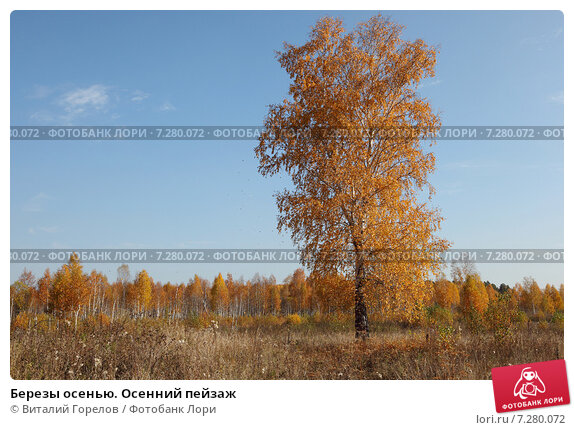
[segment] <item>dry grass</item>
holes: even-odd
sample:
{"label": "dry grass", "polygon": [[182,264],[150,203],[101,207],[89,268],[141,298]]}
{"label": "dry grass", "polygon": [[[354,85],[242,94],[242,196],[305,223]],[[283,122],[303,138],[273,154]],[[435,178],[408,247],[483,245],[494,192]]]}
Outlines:
{"label": "dry grass", "polygon": [[49,331],[38,329],[11,329],[11,376],[15,379],[278,379],[489,379],[491,367],[563,358],[563,332],[554,328],[533,327],[518,331],[500,342],[487,333],[476,334],[456,331],[445,334],[395,326],[378,326],[367,343],[355,342],[352,327],[332,327],[323,324],[309,324],[298,326],[253,327],[240,329],[222,328],[192,328],[182,323],[160,324],[150,320],[100,327],[85,328],[75,331],[69,327]]}

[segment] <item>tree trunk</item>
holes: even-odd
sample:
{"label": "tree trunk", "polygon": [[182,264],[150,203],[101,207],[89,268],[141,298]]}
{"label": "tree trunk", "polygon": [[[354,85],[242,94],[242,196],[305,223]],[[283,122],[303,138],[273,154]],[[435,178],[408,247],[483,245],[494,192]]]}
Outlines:
{"label": "tree trunk", "polygon": [[355,276],[355,335],[356,339],[366,340],[369,336],[369,329],[367,311],[364,294],[365,282],[365,270],[363,256],[359,254],[356,259]]}

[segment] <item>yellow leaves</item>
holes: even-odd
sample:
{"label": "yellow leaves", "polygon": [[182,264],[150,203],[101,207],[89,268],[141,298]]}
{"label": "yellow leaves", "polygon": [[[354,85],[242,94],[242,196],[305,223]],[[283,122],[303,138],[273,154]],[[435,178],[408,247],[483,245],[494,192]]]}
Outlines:
{"label": "yellow leaves", "polygon": [[145,270],[143,270],[137,274],[134,282],[128,285],[127,295],[128,303],[140,310],[147,309],[150,304],[152,296],[152,281],[148,274]]}
{"label": "yellow leaves", "polygon": [[479,275],[468,275],[461,289],[461,305],[464,313],[469,314],[474,311],[481,315],[484,313],[488,306],[489,300],[488,294],[484,285],[478,276]]}
{"label": "yellow leaves", "polygon": [[287,324],[292,325],[299,325],[302,323],[302,319],[300,315],[296,314],[291,314],[287,316],[286,320]]}
{"label": "yellow leaves", "polygon": [[229,301],[229,292],[221,273],[215,278],[210,294],[211,304],[212,310],[216,311],[220,311],[221,309],[226,307]]}
{"label": "yellow leaves", "polygon": [[51,303],[54,310],[62,312],[77,311],[86,304],[90,294],[90,287],[87,276],[83,274],[83,269],[76,254],[72,254],[69,263],[62,266],[55,275],[53,280],[51,294]]}
{"label": "yellow leaves", "polygon": [[456,306],[460,303],[460,297],[458,287],[453,283],[443,278],[444,279],[440,279],[434,283],[434,302],[441,307],[446,309],[450,309],[451,307]]}
{"label": "yellow leaves", "polygon": [[[293,99],[271,107],[256,151],[262,175],[275,174],[283,170],[291,176],[296,190],[282,192],[277,199],[280,229],[287,227],[308,258],[307,265],[318,273],[355,273],[358,252],[369,251],[372,257],[367,262],[369,277],[389,286],[395,305],[408,310],[413,302],[420,303],[429,293],[421,281],[437,267],[433,262],[383,263],[377,260],[379,250],[401,250],[416,249],[442,251],[449,245],[434,235],[442,219],[438,211],[417,203],[415,190],[428,187],[427,177],[434,169],[434,158],[421,144],[419,136],[440,126],[440,118],[432,112],[429,102],[419,98],[413,88],[422,77],[433,73],[436,51],[421,41],[407,42],[400,38],[401,27],[385,18],[377,15],[346,34],[341,21],[325,18],[317,22],[308,42],[300,47],[287,44],[279,57],[280,64],[292,78],[290,93]],[[323,257],[332,251],[353,250],[337,259]],[[294,129],[302,133],[275,133]],[[350,129],[360,133],[339,133]]]}
{"label": "yellow leaves", "polygon": [[547,315],[551,315],[558,311],[559,312],[564,312],[564,303],[562,298],[559,292],[555,287],[550,285],[546,285],[543,293],[541,305],[543,310]]}

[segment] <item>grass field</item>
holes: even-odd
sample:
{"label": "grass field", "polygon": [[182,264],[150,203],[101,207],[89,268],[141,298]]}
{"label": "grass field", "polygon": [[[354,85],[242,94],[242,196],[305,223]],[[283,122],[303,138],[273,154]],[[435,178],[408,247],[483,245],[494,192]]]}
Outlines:
{"label": "grass field", "polygon": [[197,328],[180,321],[164,322],[140,320],[114,323],[104,327],[82,327],[75,330],[71,325],[49,330],[38,327],[30,329],[11,328],[11,378],[18,379],[292,379],[489,379],[492,367],[564,358],[564,330],[551,325],[543,326],[533,323],[500,339],[487,332],[475,332],[456,326],[443,330],[404,327],[397,324],[374,323],[370,339],[366,342],[355,342],[352,323],[309,323],[297,325],[259,325],[243,328],[221,327]]}

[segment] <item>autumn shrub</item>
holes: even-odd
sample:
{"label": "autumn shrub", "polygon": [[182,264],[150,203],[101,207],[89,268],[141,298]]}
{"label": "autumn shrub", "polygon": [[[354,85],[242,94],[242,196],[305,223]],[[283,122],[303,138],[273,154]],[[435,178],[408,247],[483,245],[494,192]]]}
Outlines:
{"label": "autumn shrub", "polygon": [[430,328],[430,332],[427,332],[427,339],[431,341],[431,345],[439,351],[445,351],[453,348],[456,340],[456,331],[453,325],[454,323],[454,317],[451,311],[436,304],[425,308],[425,316],[421,324]]}
{"label": "autumn shrub", "polygon": [[96,315],[91,315],[83,320],[81,325],[87,328],[95,329],[96,328],[102,328],[109,327],[111,323],[109,316],[101,312]]}
{"label": "autumn shrub", "polygon": [[234,324],[234,319],[230,316],[219,316],[221,317],[217,318],[218,326],[221,327],[225,327],[229,328],[233,326]]}
{"label": "autumn shrub", "polygon": [[336,322],[345,323],[352,322],[354,319],[354,315],[347,312],[339,311],[333,312],[335,313],[330,314],[331,321]]}
{"label": "autumn shrub", "polygon": [[80,324],[80,328],[93,329],[97,327],[98,325],[96,317],[97,316],[91,315],[81,321]]}
{"label": "autumn shrub", "polygon": [[516,319],[516,323],[519,328],[526,328],[528,325],[529,319],[527,314],[523,311],[519,310],[520,311],[517,311]]}
{"label": "autumn shrub", "polygon": [[380,312],[374,312],[369,315],[369,323],[372,324],[382,323],[386,321],[388,319]]}
{"label": "autumn shrub", "polygon": [[190,314],[185,318],[184,323],[187,326],[191,328],[201,328],[200,316],[197,314]]}
{"label": "autumn shrub", "polygon": [[436,330],[437,344],[441,350],[449,350],[453,348],[455,343],[455,337],[456,333],[455,328],[451,325],[440,325]]}
{"label": "autumn shrub", "polygon": [[53,328],[56,328],[57,320],[51,316],[45,313],[39,314],[30,313],[26,312],[20,312],[16,317],[12,319],[11,323],[11,327],[17,329],[25,329],[32,330],[30,329],[46,332]]}
{"label": "autumn shrub", "polygon": [[300,315],[298,314],[291,314],[286,317],[286,321],[288,325],[291,325],[296,326],[302,324],[303,321]]}
{"label": "autumn shrub", "polygon": [[245,315],[240,315],[236,320],[236,326],[240,328],[249,328],[254,326],[255,324],[255,320],[253,316]]}
{"label": "autumn shrub", "polygon": [[471,332],[475,334],[482,332],[485,328],[484,319],[481,313],[475,309],[471,308],[471,309],[467,311],[464,315],[464,319],[467,329]]}
{"label": "autumn shrub", "polygon": [[285,318],[281,316],[273,314],[264,314],[266,315],[246,316],[241,316],[237,318],[237,326],[243,328],[252,328],[252,327],[260,329],[263,328],[274,328],[280,326],[285,323]]}
{"label": "autumn shrub", "polygon": [[344,329],[354,324],[353,320],[353,316],[347,313],[337,311],[324,316],[323,322],[327,322],[327,324],[335,329]]}
{"label": "autumn shrub", "polygon": [[426,308],[426,324],[428,324],[432,327],[443,326],[452,326],[454,322],[454,318],[453,313],[449,310],[444,308],[437,305],[433,305]]}
{"label": "autumn shrub", "polygon": [[192,314],[188,316],[185,320],[185,325],[191,328],[202,329],[208,328],[213,325],[212,321],[218,321],[216,316],[206,312],[204,312],[200,314]]}
{"label": "autumn shrub", "polygon": [[98,322],[101,328],[102,327],[109,327],[111,323],[111,321],[108,315],[102,312],[101,311],[98,315]]}
{"label": "autumn shrub", "polygon": [[44,331],[49,331],[53,326],[53,317],[47,314],[43,313],[42,314],[36,315],[34,320],[34,324],[32,326],[35,330]]}
{"label": "autumn shrub", "polygon": [[496,341],[501,341],[511,335],[518,323],[518,310],[512,301],[510,294],[500,294],[497,298],[493,299],[489,304],[483,318],[486,329],[493,333]]}
{"label": "autumn shrub", "polygon": [[21,312],[13,319],[12,323],[12,327],[15,328],[22,329],[26,329],[29,327],[31,315],[25,312]]}
{"label": "autumn shrub", "polygon": [[546,321],[546,317],[545,313],[541,310],[538,310],[534,317],[534,320],[539,322]]}
{"label": "autumn shrub", "polygon": [[280,317],[276,315],[268,314],[270,315],[264,315],[257,318],[257,324],[260,326],[264,326],[275,327],[280,325],[283,324],[284,320]]}
{"label": "autumn shrub", "polygon": [[551,319],[551,323],[555,329],[563,330],[564,328],[564,313],[559,311],[557,311],[552,315]]}
{"label": "autumn shrub", "polygon": [[311,315],[310,314],[309,321],[310,323],[315,324],[321,323],[325,319],[322,313],[318,312],[316,312]]}

